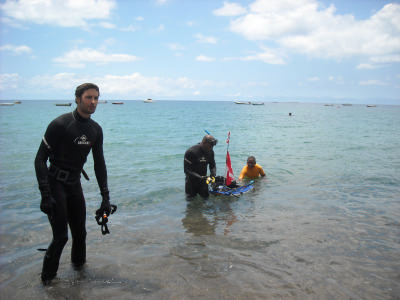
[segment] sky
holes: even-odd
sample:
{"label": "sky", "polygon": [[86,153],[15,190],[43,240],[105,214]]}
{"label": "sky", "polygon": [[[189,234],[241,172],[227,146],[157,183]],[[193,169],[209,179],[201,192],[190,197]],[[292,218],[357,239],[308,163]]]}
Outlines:
{"label": "sky", "polygon": [[232,101],[365,103],[400,105],[400,1],[366,0],[156,0],[0,0],[0,100],[73,100],[76,86],[86,81],[100,85],[101,100],[189,100]]}

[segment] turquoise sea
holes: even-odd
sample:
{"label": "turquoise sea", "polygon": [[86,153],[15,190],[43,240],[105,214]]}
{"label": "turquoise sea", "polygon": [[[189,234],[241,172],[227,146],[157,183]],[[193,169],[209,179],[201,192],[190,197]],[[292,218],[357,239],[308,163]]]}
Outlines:
{"label": "turquoise sea", "polygon": [[[57,277],[50,286],[43,287],[40,281],[43,254],[37,248],[47,248],[51,238],[51,230],[46,217],[39,209],[40,198],[33,163],[40,141],[49,122],[60,114],[71,111],[76,107],[55,106],[56,101],[23,101],[12,106],[0,106],[0,299],[399,299],[400,291],[400,106],[333,105],[293,103],[266,103],[262,106],[237,104],[226,102],[159,101],[147,104],[140,101],[125,101],[123,105],[99,104],[93,119],[100,123],[104,132],[104,148],[109,177],[111,201],[119,206],[109,222],[110,235],[102,236],[93,214],[101,202],[90,154],[85,169],[91,180],[82,180],[87,204],[87,263],[84,270],[75,272],[70,263],[70,239],[63,253]],[[266,177],[255,181],[255,190],[236,198],[210,196],[208,200],[197,199],[188,203],[184,194],[183,156],[187,148],[201,141],[205,128],[220,141],[215,149],[218,175],[223,175],[225,170],[226,140],[229,130],[231,134],[229,150],[235,175],[238,176],[249,155],[254,155],[267,173]]]}

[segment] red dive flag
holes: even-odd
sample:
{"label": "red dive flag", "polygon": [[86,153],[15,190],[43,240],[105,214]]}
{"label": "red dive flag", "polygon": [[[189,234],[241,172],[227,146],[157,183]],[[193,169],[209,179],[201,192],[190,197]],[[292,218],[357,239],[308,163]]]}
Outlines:
{"label": "red dive flag", "polygon": [[228,185],[229,186],[235,178],[233,172],[231,164],[231,160],[230,158],[229,151],[227,151],[226,160],[226,167],[227,171],[226,176],[226,185]]}
{"label": "red dive flag", "polygon": [[[226,163],[226,185],[228,185],[229,186],[235,178],[233,172],[232,168],[231,163],[230,155],[228,150],[227,148]],[[230,131],[229,131],[227,140],[228,146],[229,148],[230,135]]]}

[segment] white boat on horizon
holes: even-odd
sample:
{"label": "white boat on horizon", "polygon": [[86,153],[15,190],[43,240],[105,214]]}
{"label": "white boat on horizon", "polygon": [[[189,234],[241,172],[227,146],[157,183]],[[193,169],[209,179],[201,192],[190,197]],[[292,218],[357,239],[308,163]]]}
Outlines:
{"label": "white boat on horizon", "polygon": [[249,105],[252,103],[250,102],[236,101],[233,102],[236,104],[240,104]]}
{"label": "white boat on horizon", "polygon": [[147,99],[142,102],[147,103],[155,103],[155,101],[150,98]]}

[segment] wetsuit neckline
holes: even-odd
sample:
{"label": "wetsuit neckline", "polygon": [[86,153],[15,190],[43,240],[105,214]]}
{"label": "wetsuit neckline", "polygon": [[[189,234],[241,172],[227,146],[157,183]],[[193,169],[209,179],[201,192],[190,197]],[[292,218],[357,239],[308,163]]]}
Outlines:
{"label": "wetsuit neckline", "polygon": [[72,113],[75,120],[76,119],[78,121],[82,122],[86,122],[90,119],[90,115],[89,118],[85,118],[81,116],[77,110],[76,108]]}

